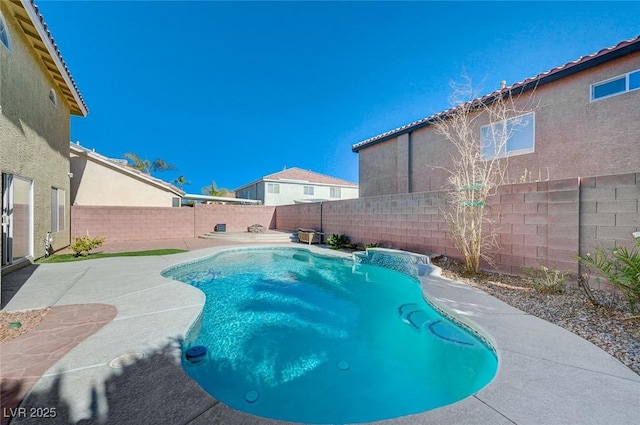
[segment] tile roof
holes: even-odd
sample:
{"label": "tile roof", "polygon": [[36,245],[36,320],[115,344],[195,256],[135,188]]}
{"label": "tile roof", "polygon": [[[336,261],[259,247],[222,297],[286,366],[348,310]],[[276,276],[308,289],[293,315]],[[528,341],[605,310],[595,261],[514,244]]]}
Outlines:
{"label": "tile roof", "polygon": [[292,167],[263,177],[259,180],[289,180],[320,184],[335,185],[358,187],[357,183],[352,182],[307,170],[296,167]]}
{"label": "tile roof", "polygon": [[[586,56],[582,56],[575,60],[523,80],[478,98],[469,102],[476,103],[490,103],[495,99],[508,93],[517,94],[554,81],[620,57],[640,50],[640,36],[638,36]],[[352,145],[352,151],[357,152],[364,147],[387,140],[401,134],[431,125],[437,120],[445,118],[456,109],[451,108],[399,127]]]}
{"label": "tile roof", "polygon": [[12,0],[8,3],[19,25],[26,36],[30,41],[37,55],[71,106],[71,113],[84,116],[89,112],[87,106],[71,74],[49,29],[34,0]]}
{"label": "tile roof", "polygon": [[128,165],[128,161],[124,159],[119,159],[109,158],[85,147],[81,146],[78,144],[71,143],[70,146],[71,152],[77,154],[84,154],[105,165],[108,165],[117,170],[125,174],[128,174],[146,182],[163,188],[179,195],[182,196],[186,193],[177,187],[167,182],[140,171]]}

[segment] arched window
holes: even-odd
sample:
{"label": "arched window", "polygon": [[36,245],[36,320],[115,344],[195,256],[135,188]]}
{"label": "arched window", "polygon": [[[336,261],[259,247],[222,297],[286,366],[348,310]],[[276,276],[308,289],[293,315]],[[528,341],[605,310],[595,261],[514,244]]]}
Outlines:
{"label": "arched window", "polygon": [[10,50],[10,45],[9,41],[8,28],[4,19],[4,18],[0,12],[0,43],[2,43],[6,48]]}
{"label": "arched window", "polygon": [[49,99],[55,107],[56,105],[57,107],[57,99],[56,94],[53,88],[52,88],[49,93]]}

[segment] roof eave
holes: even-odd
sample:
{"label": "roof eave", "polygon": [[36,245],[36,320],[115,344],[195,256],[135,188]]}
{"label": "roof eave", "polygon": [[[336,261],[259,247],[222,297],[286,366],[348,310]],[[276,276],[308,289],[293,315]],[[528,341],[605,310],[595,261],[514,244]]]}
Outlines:
{"label": "roof eave", "polygon": [[71,142],[70,147],[70,151],[76,154],[83,155],[113,170],[117,171],[148,184],[160,189],[168,191],[181,197],[184,196],[185,192],[169,183],[160,180],[156,181],[156,180],[146,176],[144,173],[140,173],[129,170],[115,163],[110,161],[105,157],[94,152],[75,145]]}
{"label": "roof eave", "polygon": [[[584,57],[561,66],[557,67],[504,89],[486,95],[470,102],[481,100],[486,103],[490,103],[498,97],[509,93],[517,95],[535,88],[583,71],[640,50],[640,36],[633,39],[624,41],[611,48],[601,50],[595,53],[590,57]],[[439,119],[445,118],[451,109],[434,114],[430,117],[416,121],[415,124],[409,124],[358,143],[352,146],[352,152],[358,153],[362,149],[384,142],[399,136],[431,125]]]}
{"label": "roof eave", "polygon": [[[42,42],[46,47],[49,54],[50,58],[55,64],[68,89],[71,93],[75,102],[70,109],[72,115],[87,116],[88,110],[76,85],[61,57],[57,48],[54,44],[50,34],[45,28],[43,21],[32,0],[21,0],[22,7],[25,11],[35,27]],[[66,100],[69,98],[65,96]]]}

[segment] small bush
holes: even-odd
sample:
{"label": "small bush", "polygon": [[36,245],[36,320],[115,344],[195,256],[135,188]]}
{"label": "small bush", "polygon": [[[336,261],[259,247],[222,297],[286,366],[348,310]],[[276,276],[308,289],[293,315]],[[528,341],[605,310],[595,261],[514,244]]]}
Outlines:
{"label": "small bush", "polygon": [[70,246],[71,250],[74,252],[75,256],[88,256],[90,251],[101,246],[107,239],[103,237],[98,237],[92,238],[88,236],[83,237],[76,237],[73,242]]}
{"label": "small bush", "polygon": [[597,248],[594,255],[588,254],[583,258],[579,256],[579,260],[588,267],[592,267],[600,272],[606,280],[621,291],[626,298],[632,312],[635,312],[635,307],[640,301],[640,238],[631,250],[624,247],[613,248],[607,251],[603,248]]}
{"label": "small bush", "polygon": [[543,265],[536,268],[532,267],[521,267],[529,284],[538,292],[552,294],[559,294],[564,292],[566,280],[570,273],[567,271],[562,272],[554,269],[550,269]]}
{"label": "small bush", "polygon": [[327,246],[328,244],[330,248],[335,249],[342,249],[350,245],[350,238],[343,234],[341,235],[333,234],[333,235],[329,237],[327,241]]}
{"label": "small bush", "polygon": [[365,245],[365,249],[368,248],[375,248],[380,247],[380,243],[368,243],[366,244]]}

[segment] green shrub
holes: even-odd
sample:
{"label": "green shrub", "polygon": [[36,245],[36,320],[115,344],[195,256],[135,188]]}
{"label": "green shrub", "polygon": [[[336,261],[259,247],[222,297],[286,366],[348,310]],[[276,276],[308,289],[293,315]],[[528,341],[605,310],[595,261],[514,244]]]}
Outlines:
{"label": "green shrub", "polygon": [[552,294],[559,294],[564,292],[566,280],[570,273],[567,271],[562,272],[554,269],[550,269],[543,265],[536,268],[532,267],[521,267],[529,284],[538,292]]}
{"label": "green shrub", "polygon": [[74,252],[75,256],[88,256],[90,251],[101,246],[107,239],[103,237],[98,237],[92,238],[88,236],[83,237],[76,237],[73,242],[70,246],[71,250]]}
{"label": "green shrub", "polygon": [[373,248],[380,247],[380,243],[368,243],[366,244],[365,245],[365,249],[368,248]]}
{"label": "green shrub", "polygon": [[588,267],[596,268],[603,276],[603,277],[622,292],[626,298],[632,312],[635,312],[635,307],[640,301],[640,238],[631,250],[624,247],[619,247],[606,250],[601,247],[596,249],[595,255],[587,254],[584,258],[579,256],[579,260]]}
{"label": "green shrub", "polygon": [[327,241],[327,246],[328,244],[330,248],[335,249],[342,249],[350,245],[350,240],[347,236],[343,234],[341,235],[333,234],[333,235],[329,237]]}

